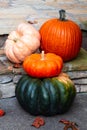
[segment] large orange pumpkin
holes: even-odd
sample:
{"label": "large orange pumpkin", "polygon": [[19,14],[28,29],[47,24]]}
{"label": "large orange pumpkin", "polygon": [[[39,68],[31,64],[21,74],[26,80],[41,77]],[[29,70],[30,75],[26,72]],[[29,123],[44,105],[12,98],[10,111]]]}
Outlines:
{"label": "large orange pumpkin", "polygon": [[9,60],[15,63],[19,63],[23,62],[24,58],[29,55],[36,51],[39,48],[40,44],[40,35],[39,31],[36,30],[31,24],[27,23],[23,23],[19,24],[16,30],[11,32],[8,36],[8,37],[5,43],[5,53]]}
{"label": "large orange pumpkin", "polygon": [[74,22],[70,20],[65,19],[65,10],[61,10],[59,11],[60,13],[60,17],[59,19],[55,18],[56,19],[51,19],[47,21],[42,25],[40,29],[41,39],[41,46],[40,48],[45,51],[45,53],[51,52],[49,53],[54,53],[61,56],[62,57],[64,61],[68,61],[76,57],[78,54],[79,53],[82,42],[82,34],[79,26]]}
{"label": "large orange pumpkin", "polygon": [[44,54],[44,52],[43,50],[41,54],[36,53],[34,54],[29,55],[31,56],[26,57],[23,63],[23,67],[24,69],[27,73],[28,74],[33,77],[42,78],[49,77],[58,76],[58,73],[59,75],[61,71],[63,66],[63,61],[61,57],[55,54],[51,53]]}

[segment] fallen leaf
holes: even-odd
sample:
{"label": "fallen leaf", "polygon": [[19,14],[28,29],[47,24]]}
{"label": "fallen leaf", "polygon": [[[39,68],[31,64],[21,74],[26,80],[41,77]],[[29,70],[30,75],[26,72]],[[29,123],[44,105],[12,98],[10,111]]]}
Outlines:
{"label": "fallen leaf", "polygon": [[0,110],[0,117],[1,117],[5,115],[5,111],[1,109]]}
{"label": "fallen leaf", "polygon": [[35,21],[27,21],[28,23],[33,24],[37,24],[38,22],[34,20]]}
{"label": "fallen leaf", "polygon": [[16,64],[18,63],[14,64],[14,66],[12,67],[16,68],[20,68],[20,64]]}
{"label": "fallen leaf", "polygon": [[60,122],[64,124],[65,124],[64,130],[68,130],[70,128],[73,130],[80,130],[76,127],[79,126],[74,122],[72,122],[68,120],[63,119],[58,122]]}
{"label": "fallen leaf", "polygon": [[45,123],[44,119],[40,117],[36,117],[33,123],[32,122],[32,126],[37,127],[35,128],[39,128],[39,127],[44,125]]}
{"label": "fallen leaf", "polygon": [[63,119],[62,118],[59,122],[66,124],[69,124],[70,122],[70,121]]}

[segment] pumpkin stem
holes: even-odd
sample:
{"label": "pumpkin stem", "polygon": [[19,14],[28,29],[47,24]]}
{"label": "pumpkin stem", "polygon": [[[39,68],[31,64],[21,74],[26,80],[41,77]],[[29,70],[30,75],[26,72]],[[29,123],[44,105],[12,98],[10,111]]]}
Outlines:
{"label": "pumpkin stem", "polygon": [[41,60],[44,60],[45,58],[44,51],[42,51],[41,54]]}
{"label": "pumpkin stem", "polygon": [[18,42],[17,41],[16,37],[15,39],[13,39],[14,42]]}
{"label": "pumpkin stem", "polygon": [[67,20],[64,18],[66,17],[65,12],[66,14],[65,9],[64,11],[63,9],[59,11],[60,17],[59,19],[62,21],[63,21]]}

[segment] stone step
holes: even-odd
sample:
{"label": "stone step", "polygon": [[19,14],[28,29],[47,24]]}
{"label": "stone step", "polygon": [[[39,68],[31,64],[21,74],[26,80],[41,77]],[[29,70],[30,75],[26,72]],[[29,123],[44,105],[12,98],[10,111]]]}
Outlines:
{"label": "stone step", "polygon": [[[5,98],[14,97],[15,95],[15,88],[18,81],[22,75],[2,75],[1,74],[0,79],[2,79],[4,80],[1,80],[0,85],[0,98]],[[85,75],[83,71],[83,74],[82,72],[80,73],[79,71],[79,75],[83,75],[82,76],[81,78],[80,76],[73,79],[71,80],[74,82],[76,89],[77,93],[87,92],[87,72]],[[73,75],[72,78],[74,76],[73,71],[72,74]]]}
{"label": "stone step", "polygon": [[[6,56],[5,55],[1,55],[0,58],[0,98],[6,98],[15,96],[15,88],[16,84],[21,76],[25,73],[21,65],[20,66],[19,68],[14,68],[15,64],[14,64],[9,61],[8,60]],[[82,92],[87,92],[87,51],[85,51],[82,47],[79,54],[74,60],[64,63],[64,66],[62,71],[66,73],[70,76],[71,79],[74,83],[75,84],[77,93]]]}

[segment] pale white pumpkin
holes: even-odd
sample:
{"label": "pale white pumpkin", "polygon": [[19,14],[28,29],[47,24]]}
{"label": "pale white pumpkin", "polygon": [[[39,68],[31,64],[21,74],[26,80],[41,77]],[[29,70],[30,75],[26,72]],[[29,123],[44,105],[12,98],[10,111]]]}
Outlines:
{"label": "pale white pumpkin", "polygon": [[33,53],[39,48],[40,44],[40,35],[39,31],[34,28],[31,24],[27,23],[23,23],[19,24],[16,30],[11,32],[8,36],[8,37],[5,42],[5,48],[4,46],[5,53],[8,59],[12,62],[16,63],[20,63],[24,61],[25,57]]}

